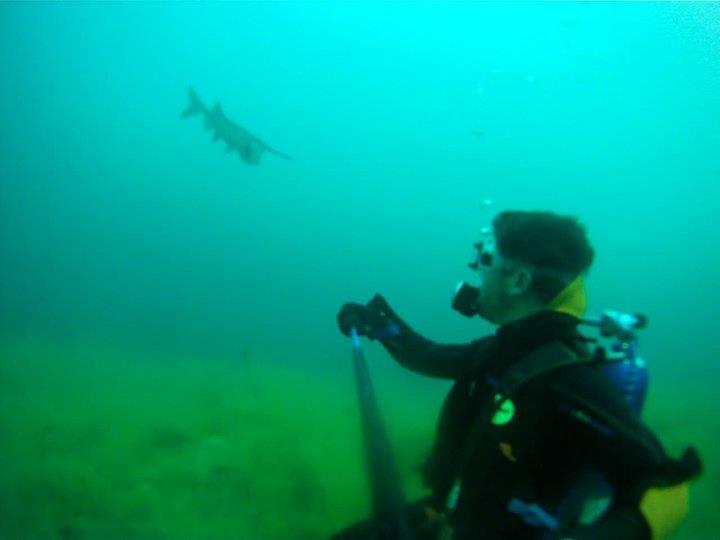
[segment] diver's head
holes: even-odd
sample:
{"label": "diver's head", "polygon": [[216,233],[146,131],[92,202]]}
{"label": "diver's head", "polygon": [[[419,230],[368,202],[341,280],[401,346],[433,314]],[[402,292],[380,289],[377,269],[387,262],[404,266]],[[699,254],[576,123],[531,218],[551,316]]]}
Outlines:
{"label": "diver's head", "polygon": [[505,324],[543,310],[573,281],[588,270],[593,260],[594,252],[587,238],[585,229],[573,218],[548,212],[505,211],[496,216],[493,222],[492,232],[475,244],[476,255],[470,266],[478,273],[480,281],[475,302],[476,313],[492,323]]}

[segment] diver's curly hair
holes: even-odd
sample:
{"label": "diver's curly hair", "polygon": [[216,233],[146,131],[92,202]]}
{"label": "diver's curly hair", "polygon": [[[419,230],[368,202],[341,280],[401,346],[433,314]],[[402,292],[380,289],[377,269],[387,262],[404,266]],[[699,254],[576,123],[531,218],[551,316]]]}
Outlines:
{"label": "diver's curly hair", "polygon": [[594,260],[594,250],[587,237],[586,229],[575,218],[546,211],[505,211],[497,215],[493,222],[493,227],[498,249],[501,255],[508,259],[531,265],[535,270],[533,274],[533,291],[544,301],[549,302],[573,279],[578,275],[587,272]]}

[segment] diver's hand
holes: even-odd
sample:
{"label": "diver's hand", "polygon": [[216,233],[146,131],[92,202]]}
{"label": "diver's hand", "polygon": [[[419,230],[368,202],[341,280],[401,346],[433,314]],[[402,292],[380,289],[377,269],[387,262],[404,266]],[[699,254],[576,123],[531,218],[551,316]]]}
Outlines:
{"label": "diver's hand", "polygon": [[387,317],[396,318],[396,315],[390,307],[386,299],[380,294],[376,293],[370,301],[368,302],[367,306],[377,311],[381,314]]}
{"label": "diver's hand", "polygon": [[381,331],[387,327],[389,322],[385,315],[378,309],[372,305],[372,301],[366,305],[362,305],[357,303],[347,303],[343,305],[337,315],[337,319],[340,330],[344,335],[349,336],[352,327],[355,327],[359,336],[367,336],[373,339],[375,334]]}

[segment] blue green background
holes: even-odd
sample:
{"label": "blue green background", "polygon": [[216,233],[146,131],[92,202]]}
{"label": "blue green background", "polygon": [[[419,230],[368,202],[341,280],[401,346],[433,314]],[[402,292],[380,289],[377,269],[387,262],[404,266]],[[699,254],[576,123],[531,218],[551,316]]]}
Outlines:
{"label": "blue green background", "polygon": [[[364,2],[192,3],[14,3],[0,4],[0,536],[14,538],[319,538],[368,512],[347,341],[337,331],[334,314],[345,300],[365,301],[379,291],[415,329],[440,342],[463,342],[493,330],[484,322],[464,319],[448,308],[455,282],[472,277],[465,266],[472,243],[497,210],[544,209],[575,215],[587,226],[598,256],[588,279],[590,312],[611,308],[645,313],[651,321],[640,340],[653,379],[645,417],[674,455],[692,442],[705,458],[706,474],[693,486],[691,512],[675,538],[710,540],[720,527],[715,511],[720,493],[717,309],[720,246],[720,5],[715,3],[407,3]],[[376,343],[366,350],[409,494],[421,493],[414,469],[427,450],[446,383],[423,379],[400,369]],[[214,143],[199,118],[180,119],[191,85],[209,107],[219,100],[228,117],[295,159],[291,163],[268,154],[253,168]]]}

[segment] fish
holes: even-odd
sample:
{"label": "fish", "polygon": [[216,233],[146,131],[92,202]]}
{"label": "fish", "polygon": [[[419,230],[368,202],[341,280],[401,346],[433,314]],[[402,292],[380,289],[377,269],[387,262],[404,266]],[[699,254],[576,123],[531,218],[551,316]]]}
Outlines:
{"label": "fish", "polygon": [[270,146],[246,129],[235,123],[225,115],[219,102],[211,109],[204,105],[193,88],[189,86],[188,90],[189,98],[189,104],[181,113],[181,118],[187,118],[199,115],[203,115],[206,129],[213,130],[213,141],[225,141],[227,152],[237,152],[242,160],[249,165],[259,165],[262,154],[266,152],[276,155],[287,160],[293,160],[290,156]]}

